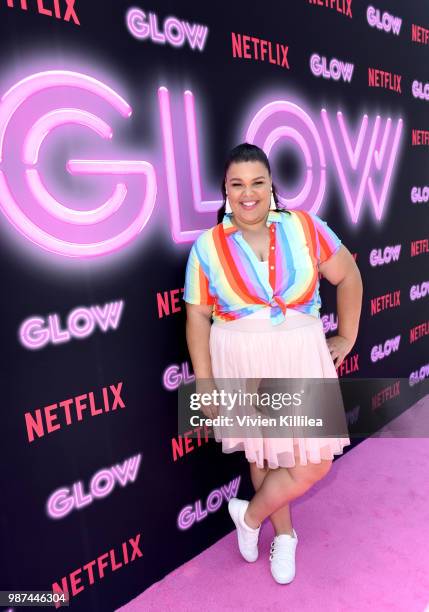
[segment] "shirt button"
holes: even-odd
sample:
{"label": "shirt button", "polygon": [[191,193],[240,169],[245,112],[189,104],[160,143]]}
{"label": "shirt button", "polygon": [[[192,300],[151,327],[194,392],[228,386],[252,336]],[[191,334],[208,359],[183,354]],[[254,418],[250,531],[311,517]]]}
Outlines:
{"label": "shirt button", "polygon": [[271,265],[270,268],[272,270],[274,270],[275,266],[273,265]]}
{"label": "shirt button", "polygon": [[275,246],[271,246],[271,250],[274,250],[275,248]]}

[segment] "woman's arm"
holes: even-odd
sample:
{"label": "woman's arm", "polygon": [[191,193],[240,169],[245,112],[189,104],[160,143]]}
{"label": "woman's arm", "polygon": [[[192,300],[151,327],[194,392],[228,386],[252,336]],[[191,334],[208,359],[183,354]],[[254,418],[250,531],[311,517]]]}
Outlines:
{"label": "woman's arm", "polygon": [[187,316],[186,325],[186,337],[188,348],[192,363],[193,369],[196,379],[212,379],[213,376],[209,346],[209,342],[213,305],[198,305],[186,303],[186,312]]}
{"label": "woman's arm", "polygon": [[347,343],[342,346],[331,341],[332,347],[334,351],[331,356],[338,359],[335,365],[337,367],[355,344],[358,333],[359,323],[362,305],[363,287],[361,275],[352,255],[348,249],[342,244],[336,253],[326,261],[319,265],[319,271],[328,281],[337,286],[338,336],[346,339]]}
{"label": "woman's arm", "polygon": [[[198,305],[186,303],[187,320],[186,323],[186,337],[188,348],[196,380],[196,384],[195,388],[197,393],[211,393],[217,388],[213,376],[209,344],[211,321],[211,316],[214,305]],[[218,407],[209,404],[200,409],[206,417],[215,418],[218,414]]]}

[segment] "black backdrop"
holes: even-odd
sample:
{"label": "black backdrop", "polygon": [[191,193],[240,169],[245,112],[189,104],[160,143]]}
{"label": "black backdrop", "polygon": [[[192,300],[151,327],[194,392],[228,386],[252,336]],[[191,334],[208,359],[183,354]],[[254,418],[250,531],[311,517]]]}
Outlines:
{"label": "black backdrop", "polygon": [[[73,71],[92,76],[117,91],[133,108],[129,120],[104,107],[102,117],[114,130],[113,140],[100,146],[96,136],[74,126],[62,126],[47,137],[40,150],[40,161],[53,190],[66,205],[68,193],[83,210],[98,207],[111,192],[95,177],[70,177],[63,167],[69,158],[122,159],[111,152],[116,147],[129,159],[149,161],[155,169],[157,189],[152,216],[131,242],[116,251],[89,258],[67,256],[43,248],[18,231],[6,214],[3,191],[0,227],[2,383],[1,560],[1,589],[50,590],[53,584],[113,548],[120,554],[121,544],[138,535],[142,555],[113,572],[110,566],[90,584],[86,571],[79,573],[81,591],[71,599],[74,610],[114,610],[231,530],[225,502],[183,529],[177,523],[185,506],[204,508],[210,493],[235,482],[243,498],[250,493],[246,459],[239,453],[225,457],[212,439],[175,459],[172,440],[177,439],[177,390],[164,384],[166,370],[192,373],[185,341],[185,311],[181,297],[186,259],[193,238],[173,236],[157,88],[168,87],[171,97],[182,230],[201,230],[215,224],[215,213],[200,213],[193,209],[184,126],[183,91],[194,92],[203,199],[219,200],[225,152],[243,140],[253,112],[273,100],[292,100],[308,113],[323,136],[322,108],[332,115],[341,110],[354,134],[366,112],[373,122],[376,115],[404,121],[383,214],[377,220],[366,188],[358,220],[352,221],[327,138],[323,135],[327,183],[318,214],[330,224],[356,258],[364,281],[364,300],[359,338],[340,376],[399,379],[403,400],[395,404],[350,406],[350,432],[375,431],[423,394],[423,381],[413,384],[415,376],[426,377],[428,337],[409,343],[410,329],[427,323],[427,202],[412,203],[411,188],[427,184],[427,146],[412,146],[412,129],[428,130],[427,101],[412,96],[412,80],[425,82],[429,47],[411,41],[411,23],[429,27],[428,13],[420,2],[377,2],[376,8],[403,19],[399,36],[368,25],[367,3],[352,1],[352,19],[335,9],[299,0],[286,3],[151,3],[77,1],[74,6],[81,25],[45,14],[39,8],[54,9],[54,3],[29,0],[27,10],[4,0],[0,4],[2,54],[0,80],[2,95],[20,80],[45,70]],[[123,311],[116,329],[96,330],[88,336],[31,350],[20,341],[19,332],[23,320],[57,314],[63,324],[74,308],[108,304],[123,299]],[[46,212],[35,213],[20,186],[23,175],[20,137],[38,117],[39,110],[80,106],[77,92],[52,88],[37,102],[37,94],[27,99],[16,126],[7,126],[2,169],[36,223],[44,223]],[[88,412],[67,426],[63,412],[58,411],[59,429],[29,442],[24,415],[91,391],[100,403],[102,389],[122,382],[123,408],[93,417]],[[54,491],[81,481],[85,490],[97,471],[119,464],[140,453],[141,459],[133,481],[56,520],[47,514],[46,503]],[[160,29],[167,16],[209,27],[203,50],[137,39],[128,32],[125,16],[131,6],[157,15]],[[268,62],[232,57],[231,32],[245,34],[288,46],[289,69]],[[274,178],[284,192],[301,176],[302,155],[285,141],[283,147],[277,144],[270,156]],[[308,66],[313,53],[355,64],[351,83],[315,77]],[[402,75],[402,93],[368,86],[368,66]],[[371,267],[370,251],[401,244],[399,260]],[[371,315],[371,299],[401,290],[401,304]],[[399,349],[382,360],[370,361],[373,347],[401,334]],[[136,211],[146,184],[131,176],[126,204]],[[322,282],[322,315],[335,314],[335,289]],[[92,241],[96,234],[79,233],[79,225],[65,235],[73,242]],[[159,305],[172,292],[177,305],[164,315]],[[409,298],[411,286],[419,285],[423,297],[416,301]],[[411,258],[411,244],[418,239],[422,253]],[[96,115],[90,96],[81,101]],[[111,188],[117,181],[109,177],[106,184]],[[62,17],[67,4],[59,2]]]}

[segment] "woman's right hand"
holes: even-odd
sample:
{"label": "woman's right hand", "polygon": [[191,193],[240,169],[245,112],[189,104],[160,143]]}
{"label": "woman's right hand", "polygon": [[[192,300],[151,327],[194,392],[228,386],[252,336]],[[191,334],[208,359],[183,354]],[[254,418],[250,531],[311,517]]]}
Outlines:
{"label": "woman's right hand", "polygon": [[[218,391],[218,390],[213,378],[196,379],[196,393],[201,395],[206,394],[210,394],[214,398],[213,391]],[[208,418],[214,418],[219,415],[219,407],[213,403],[208,403],[206,402],[203,406],[202,402],[199,410]]]}

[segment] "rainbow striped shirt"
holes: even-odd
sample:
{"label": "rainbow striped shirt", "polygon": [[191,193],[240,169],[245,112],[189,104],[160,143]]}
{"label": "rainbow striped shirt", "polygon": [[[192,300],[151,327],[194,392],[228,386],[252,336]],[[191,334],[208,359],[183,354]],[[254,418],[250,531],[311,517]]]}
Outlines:
{"label": "rainbow striped shirt", "polygon": [[291,210],[287,212],[269,211],[266,224],[270,228],[269,271],[268,283],[257,264],[258,258],[239,230],[232,222],[229,214],[225,214],[222,222],[201,234],[194,243],[189,254],[186,268],[183,300],[191,304],[213,305],[212,319],[225,322],[241,318],[267,306],[271,307],[270,318],[273,325],[280,324],[285,318],[286,308],[291,307],[320,319],[319,271],[316,265],[325,261],[340,248],[341,240],[325,222],[315,214],[300,210]]}

